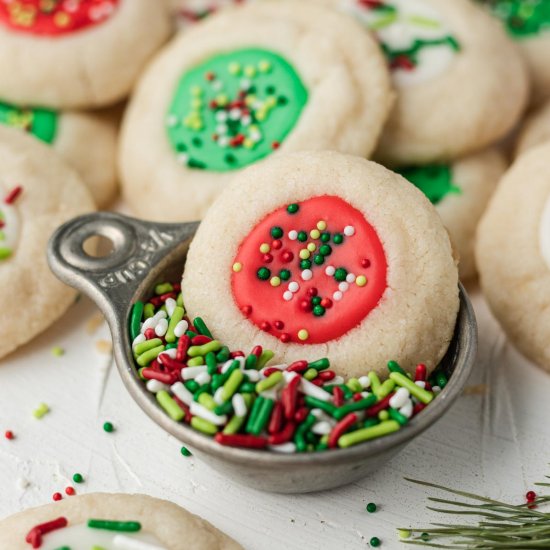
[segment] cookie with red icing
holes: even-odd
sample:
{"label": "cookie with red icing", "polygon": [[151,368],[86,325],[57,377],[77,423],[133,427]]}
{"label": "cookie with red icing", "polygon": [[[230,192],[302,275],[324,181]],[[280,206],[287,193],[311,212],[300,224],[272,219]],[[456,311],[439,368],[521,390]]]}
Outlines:
{"label": "cookie with red icing", "polygon": [[214,204],[202,223],[189,250],[183,281],[183,292],[190,315],[200,315],[225,343],[247,350],[254,342],[274,351],[278,360],[284,362],[298,356],[313,359],[321,354],[329,357],[333,367],[344,376],[359,376],[366,368],[383,370],[389,356],[410,369],[421,359],[432,369],[443,356],[452,337],[458,306],[458,275],[448,236],[437,213],[423,194],[403,178],[376,164],[359,158],[331,152],[305,152],[273,158],[240,174]]}
{"label": "cookie with red icing", "polygon": [[151,56],[169,35],[171,28],[168,6],[163,2],[152,2],[148,0],[0,0],[0,73],[10,77],[0,79],[0,97],[8,102],[55,108],[86,108],[102,106],[113,103],[125,97]]}
{"label": "cookie with red icing", "polygon": [[272,155],[306,149],[330,149],[367,156],[373,151],[393,100],[388,70],[377,43],[351,18],[310,2],[295,2],[291,0],[265,0],[225,9],[183,33],[160,54],[139,83],[125,116],[122,132],[119,162],[125,198],[137,215],[162,220],[187,220],[201,218],[212,202],[239,171]]}
{"label": "cookie with red icing", "polygon": [[519,119],[528,99],[528,75],[522,59],[514,44],[484,10],[469,0],[442,1],[438,0],[316,0],[351,16],[377,37],[390,69],[398,97],[379,144],[375,157],[387,165],[423,164],[437,162],[448,162],[486,147],[505,135]]}

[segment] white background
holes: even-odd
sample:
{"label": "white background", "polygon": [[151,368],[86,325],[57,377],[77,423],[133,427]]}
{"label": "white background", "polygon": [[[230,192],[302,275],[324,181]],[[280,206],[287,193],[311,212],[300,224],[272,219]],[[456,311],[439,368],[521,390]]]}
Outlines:
{"label": "white background", "polygon": [[[98,352],[97,341],[110,338],[104,323],[93,335],[86,329],[98,310],[86,299],[82,299],[54,327],[0,364],[0,516],[4,517],[25,508],[51,502],[51,495],[71,484],[72,473],[82,472],[87,482],[75,486],[79,493],[96,491],[139,492],[171,500],[208,519],[249,549],[344,549],[366,548],[372,535],[382,539],[382,549],[407,548],[397,541],[395,527],[423,524],[444,519],[425,509],[427,491],[402,480],[407,475],[518,502],[546,473],[550,436],[550,378],[521,358],[507,343],[479,296],[473,296],[480,326],[480,354],[469,386],[487,384],[487,391],[464,395],[444,418],[382,469],[358,483],[330,492],[296,496],[264,494],[233,483],[192,457],[187,459],[180,454],[180,444],[157,427],[138,407],[124,389],[109,355]],[[35,419],[31,413],[43,401],[52,409],[42,420]],[[108,435],[101,427],[106,419],[114,423],[117,432]],[[380,507],[375,515],[365,512],[365,505],[372,500]],[[63,357],[54,357],[51,351],[57,344],[67,350]],[[8,442],[2,435],[8,429],[15,431],[16,439]]]}

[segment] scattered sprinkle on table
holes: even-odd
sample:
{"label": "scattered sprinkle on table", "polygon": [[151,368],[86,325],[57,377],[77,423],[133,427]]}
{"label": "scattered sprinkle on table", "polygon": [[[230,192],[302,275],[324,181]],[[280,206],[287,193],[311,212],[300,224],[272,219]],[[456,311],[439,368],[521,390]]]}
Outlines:
{"label": "scattered sprinkle on table", "polygon": [[96,343],[96,347],[97,351],[103,354],[108,355],[112,353],[112,342],[108,340],[98,340]]}
{"label": "scattered sprinkle on table", "polygon": [[40,419],[44,417],[46,414],[50,412],[50,409],[48,405],[44,403],[40,403],[38,407],[33,411],[33,415],[36,419]]}
{"label": "scattered sprinkle on table", "polygon": [[15,437],[14,433],[10,430],[6,430],[4,435],[6,439],[11,440],[13,440]]}
{"label": "scattered sprinkle on table", "polygon": [[79,473],[75,473],[72,478],[75,483],[83,483],[84,481],[84,480],[83,476]]}
{"label": "scattered sprinkle on table", "polygon": [[375,548],[380,546],[381,544],[381,542],[379,538],[377,537],[372,537],[369,542],[371,546]]}
{"label": "scattered sprinkle on table", "polygon": [[371,502],[372,503],[368,503],[366,507],[367,512],[372,513],[376,512],[377,510],[377,506],[375,503]]}
{"label": "scattered sprinkle on table", "polygon": [[446,374],[437,370],[428,378],[425,364],[419,364],[412,376],[393,360],[387,363],[388,379],[382,381],[374,371],[347,381],[330,369],[330,360],[324,357],[315,361],[298,360],[288,365],[268,365],[275,353],[258,345],[247,353],[241,350],[233,351],[216,339],[200,316],[192,320],[186,315],[180,284],[163,283],[155,288],[155,292],[148,302],[136,302],[131,311],[129,323],[135,366],[148,391],[154,394],[159,405],[174,421],[188,424],[195,430],[213,438],[221,445],[267,450],[282,453],[309,452],[349,447],[396,432],[405,426],[433,400],[447,382]]}
{"label": "scattered sprinkle on table", "polygon": [[63,348],[59,346],[54,346],[51,351],[54,356],[59,357],[63,356],[65,352],[64,348]]}
{"label": "scattered sprinkle on table", "polygon": [[115,429],[113,424],[110,422],[105,422],[103,425],[103,430],[108,433],[112,433],[114,430]]}
{"label": "scattered sprinkle on table", "polygon": [[192,455],[191,451],[184,446],[182,446],[181,449],[181,454],[186,457],[188,457],[192,456]]}
{"label": "scattered sprinkle on table", "polygon": [[58,501],[62,500],[63,496],[62,495],[60,492],[56,492],[52,495],[52,499],[55,501]]}
{"label": "scattered sprinkle on table", "polygon": [[75,493],[75,489],[71,486],[67,486],[65,489],[65,493],[69,496],[74,496],[76,492]]}

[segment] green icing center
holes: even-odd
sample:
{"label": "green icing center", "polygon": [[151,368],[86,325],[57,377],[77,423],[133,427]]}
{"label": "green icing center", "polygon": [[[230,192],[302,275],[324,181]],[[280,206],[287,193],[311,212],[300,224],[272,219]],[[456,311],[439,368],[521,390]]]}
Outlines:
{"label": "green icing center", "polygon": [[518,39],[534,35],[546,30],[550,30],[550,0],[481,0],[487,4],[500,19],[504,21],[510,34],[514,37]]}
{"label": "green icing center", "polygon": [[423,192],[432,204],[436,205],[442,201],[448,194],[461,194],[460,188],[453,184],[452,168],[447,165],[428,165],[430,166],[411,167],[403,168],[397,171]]}
{"label": "green icing center", "polygon": [[308,99],[308,93],[296,71],[285,59],[275,53],[260,49],[244,49],[220,54],[186,72],[181,78],[169,109],[166,123],[168,138],[182,165],[192,168],[222,172],[244,167],[267,156],[282,143],[295,126]]}
{"label": "green icing center", "polygon": [[20,108],[0,101],[0,123],[12,127],[21,129],[32,134],[37,138],[49,144],[54,142],[57,130],[57,113],[51,110],[36,108],[37,109],[24,108]]}

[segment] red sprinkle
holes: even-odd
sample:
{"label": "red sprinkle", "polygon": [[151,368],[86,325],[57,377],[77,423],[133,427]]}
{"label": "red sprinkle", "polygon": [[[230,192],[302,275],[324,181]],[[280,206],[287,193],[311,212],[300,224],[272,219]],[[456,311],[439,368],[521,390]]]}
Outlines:
{"label": "red sprinkle", "polygon": [[273,249],[278,250],[282,247],[282,241],[278,239],[274,240],[273,239],[271,246]]}
{"label": "red sprinkle", "polygon": [[269,434],[274,434],[279,433],[282,427],[283,419],[283,407],[281,401],[277,401],[272,411],[267,430]]}
{"label": "red sprinkle", "polygon": [[[176,360],[181,362],[185,361],[187,355],[187,351],[190,345],[191,341],[190,336],[184,335],[179,339],[176,351]],[[163,359],[163,364],[167,364]]]}
{"label": "red sprinkle", "polygon": [[535,501],[537,496],[535,492],[533,491],[528,491],[526,494],[526,499],[528,502],[532,502]]}
{"label": "red sprinkle", "polygon": [[286,343],[290,342],[291,338],[290,334],[286,333],[282,333],[279,337],[279,338],[281,342]]}
{"label": "red sprinkle", "polygon": [[367,417],[377,417],[378,413],[385,409],[389,407],[389,403],[395,392],[393,392],[387,396],[378,403],[369,408],[365,411]]}
{"label": "red sprinkle", "polygon": [[280,330],[284,329],[284,322],[280,321],[282,320],[277,320],[275,321],[274,322],[274,327],[278,330]]}
{"label": "red sprinkle", "polygon": [[268,443],[271,445],[279,445],[287,442],[293,437],[296,426],[293,421],[288,421],[283,430],[276,434],[273,434],[268,437]]}
{"label": "red sprinkle", "polygon": [[194,346],[201,346],[208,343],[212,341],[212,338],[209,337],[204,335],[198,335],[194,337],[193,337],[190,343]]}
{"label": "red sprinkle", "polygon": [[418,364],[415,371],[415,382],[418,381],[426,381],[427,371],[426,366],[423,364]]}
{"label": "red sprinkle", "polygon": [[413,415],[415,415],[422,411],[426,406],[426,405],[420,402],[416,404],[415,405],[413,409]]}
{"label": "red sprinkle", "polygon": [[263,259],[262,257],[264,263],[270,263],[273,261],[273,257],[271,254],[267,253],[263,255]]}
{"label": "red sprinkle", "polygon": [[175,396],[171,396],[181,409],[185,412],[185,416],[183,420],[185,423],[190,424],[192,417],[189,407],[178,398],[174,395]]}
{"label": "red sprinkle", "polygon": [[251,351],[251,355],[254,355],[259,359],[263,352],[263,350],[262,346],[258,345],[255,345]]}
{"label": "red sprinkle", "polygon": [[294,416],[294,419],[297,424],[299,424],[305,420],[309,413],[309,409],[307,407],[303,406],[296,411],[296,412]]}
{"label": "red sprinkle", "polygon": [[339,407],[343,405],[344,401],[344,393],[342,389],[338,386],[333,387],[333,401],[335,406]]}
{"label": "red sprinkle", "polygon": [[324,382],[329,381],[335,378],[336,374],[334,371],[329,370],[325,370],[318,373],[317,378],[318,379],[322,380]]}
{"label": "red sprinkle", "polygon": [[141,374],[145,379],[150,380],[156,380],[164,384],[171,385],[178,381],[179,377],[179,372],[162,373],[151,368],[145,368],[141,370]]}
{"label": "red sprinkle", "polygon": [[248,306],[243,306],[241,309],[241,311],[247,318],[252,312],[253,311],[251,306],[247,305]]}
{"label": "red sprinkle", "polygon": [[352,425],[356,423],[358,418],[355,413],[350,413],[344,417],[341,421],[336,424],[332,430],[329,435],[328,444],[329,448],[336,448],[338,440]]}
{"label": "red sprinkle", "polygon": [[147,340],[150,340],[157,337],[156,336],[154,329],[150,328],[149,328],[145,330],[144,335]]}
{"label": "red sprinkle", "polygon": [[262,371],[264,376],[267,377],[276,372],[280,372],[282,370],[276,367],[269,367]]}
{"label": "red sprinkle", "polygon": [[233,359],[237,358],[238,357],[245,357],[245,356],[244,352],[239,350],[240,351],[235,351],[230,353],[230,358]]}
{"label": "red sprinkle", "polygon": [[69,523],[65,517],[60,517],[52,521],[37,525],[30,530],[26,536],[25,540],[34,548],[40,548],[42,541],[42,536],[50,532],[66,527]]}
{"label": "red sprinkle", "polygon": [[230,434],[217,433],[214,438],[219,444],[230,446],[252,448],[264,448],[267,446],[268,442],[267,438],[253,435],[235,434],[228,435]]}
{"label": "red sprinkle", "polygon": [[52,495],[52,499],[55,501],[59,501],[63,498],[61,493],[57,492]]}
{"label": "red sprinkle", "polygon": [[308,362],[304,360],[299,360],[301,361],[296,361],[291,364],[286,370],[289,372],[297,372],[302,373],[306,371],[308,367]]}
{"label": "red sprinkle", "polygon": [[74,488],[71,486],[69,486],[65,488],[65,493],[69,496],[74,496],[76,492]]}
{"label": "red sprinkle", "polygon": [[6,430],[8,431],[5,431],[5,438],[9,440],[13,440],[15,436],[14,437],[14,433],[10,430]]}
{"label": "red sprinkle", "polygon": [[291,420],[294,416],[296,409],[296,405],[298,393],[298,388],[300,381],[300,376],[296,376],[290,380],[285,388],[281,391],[281,400],[283,407],[286,420]]}
{"label": "red sprinkle", "polygon": [[18,198],[21,193],[23,189],[22,186],[16,186],[16,187],[12,189],[4,199],[5,204],[13,204],[17,198]]}

